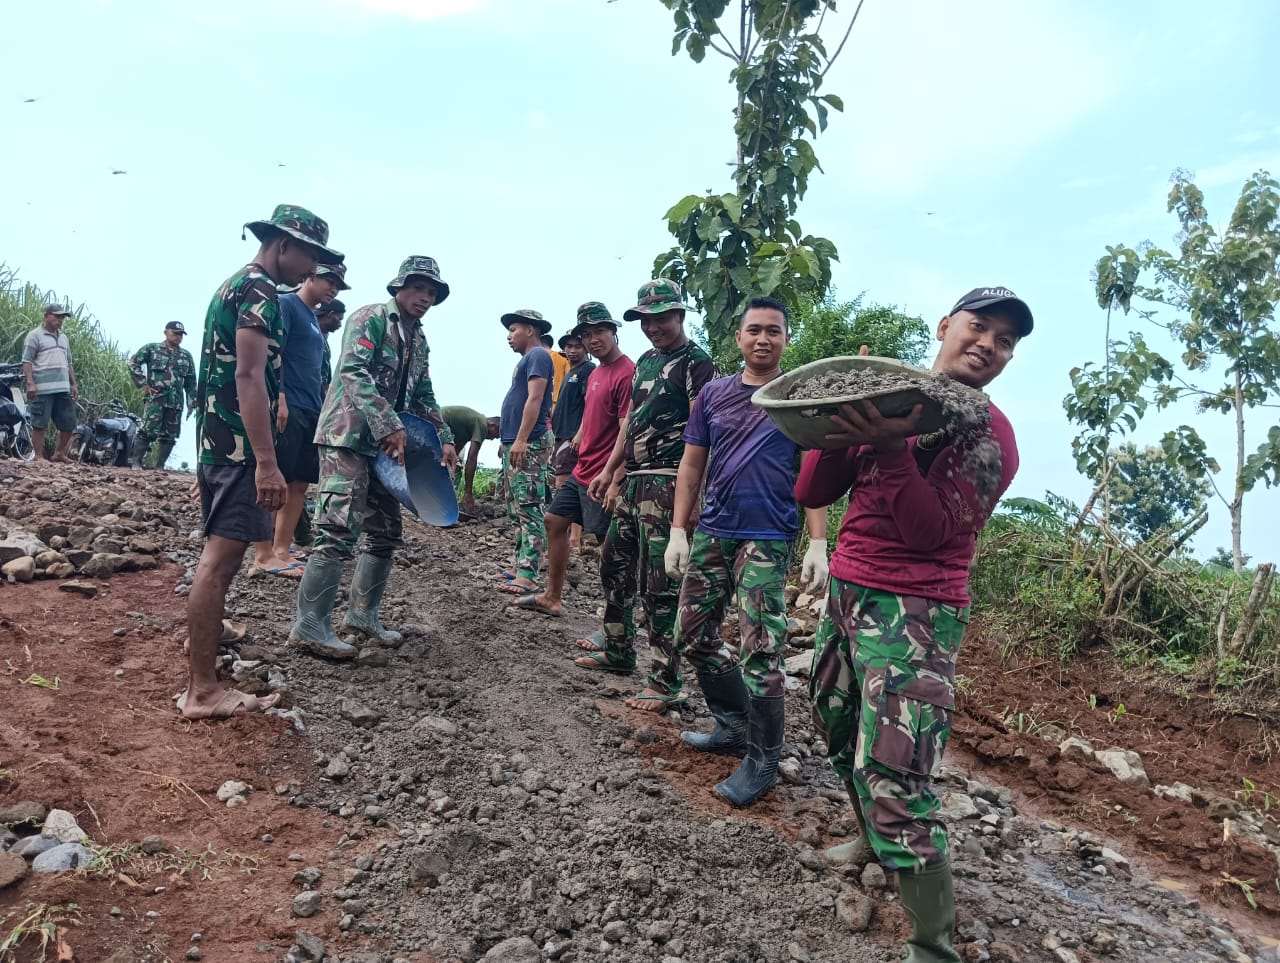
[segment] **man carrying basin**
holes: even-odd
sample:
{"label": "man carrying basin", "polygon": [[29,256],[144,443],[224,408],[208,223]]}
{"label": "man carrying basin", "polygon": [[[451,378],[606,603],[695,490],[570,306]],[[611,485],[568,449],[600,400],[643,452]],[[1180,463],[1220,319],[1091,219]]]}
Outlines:
{"label": "man carrying basin", "polygon": [[[906,960],[910,963],[960,963],[952,942],[955,915],[947,833],[931,783],[950,735],[956,661],[969,615],[968,576],[978,533],[1018,468],[1018,453],[1010,421],[992,404],[987,437],[962,442],[943,431],[918,436],[922,405],[904,417],[885,417],[867,401],[842,406],[826,440],[836,448],[806,453],[794,493],[805,508],[826,507],[848,492],[851,496],[831,562],[827,607],[816,634],[810,691],[815,722],[825,739],[832,765],[843,781],[863,830],[864,852],[844,854],[851,861],[873,858],[898,875],[901,900],[913,923]],[[1006,288],[979,288],[966,294],[938,324],[939,351],[932,370],[974,389],[983,389],[1001,373],[1034,325],[1029,307]],[[969,446],[976,444],[999,451],[1000,471],[990,484],[977,484]]]}
{"label": "man carrying basin", "polygon": [[379,642],[399,642],[400,634],[383,626],[378,615],[396,547],[402,544],[401,506],[372,473],[373,462],[380,451],[403,463],[407,435],[398,413],[409,412],[434,425],[442,446],[442,462],[451,472],[456,464],[456,450],[432,388],[422,318],[430,308],[443,302],[450,292],[433,257],[411,256],[401,264],[398,274],[388,285],[389,302],[361,307],[347,323],[334,377],[319,417],[315,440],[320,449],[319,497],[315,516],[316,538],[299,588],[296,619],[289,639],[311,653],[332,659],[351,659],[357,650],[337,637],[332,626],[332,612],[345,561],[353,556],[362,531],[367,542],[356,563],[344,628]]}

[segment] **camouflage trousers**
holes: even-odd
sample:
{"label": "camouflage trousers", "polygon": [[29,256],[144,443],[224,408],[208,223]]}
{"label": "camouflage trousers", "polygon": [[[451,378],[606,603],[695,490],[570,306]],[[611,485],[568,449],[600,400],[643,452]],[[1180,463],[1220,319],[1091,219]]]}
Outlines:
{"label": "camouflage trousers", "polygon": [[313,525],[314,529],[313,554],[317,557],[351,559],[363,532],[366,538],[366,553],[378,558],[389,559],[402,541],[401,506],[397,499],[386,490],[372,473],[373,460],[346,448],[320,445],[319,450],[319,486]]}
{"label": "camouflage trousers", "polygon": [[182,412],[181,407],[167,407],[152,398],[144,402],[143,414],[138,434],[146,438],[148,444],[153,441],[174,442],[180,435]]}
{"label": "camouflage trousers", "polygon": [[956,662],[970,611],[924,599],[868,589],[833,577],[830,581],[827,609],[815,636],[810,692],[815,725],[825,738],[833,767],[860,800],[870,843],[880,863],[887,869],[916,871],[947,859],[948,837],[930,781],[950,737]]}
{"label": "camouflage trousers", "polygon": [[552,447],[551,437],[546,436],[529,442],[524,465],[518,468],[510,463],[508,445],[501,448],[502,475],[506,483],[508,517],[517,525],[515,553],[515,569],[517,577],[532,581],[537,581],[546,543],[544,512],[548,486],[548,469]]}
{"label": "camouflage trousers", "polygon": [[656,691],[674,695],[683,688],[674,638],[680,585],[666,574],[663,559],[668,543],[674,502],[675,476],[639,474],[627,478],[602,549],[600,574],[605,596],[603,629],[609,662],[617,667],[635,665],[634,600],[638,590],[644,605],[650,647],[657,651],[646,684]]}
{"label": "camouflage trousers", "polygon": [[[745,683],[753,695],[764,697],[783,697],[785,690],[783,656],[787,632],[785,580],[790,557],[790,542],[783,540],[730,539],[714,536],[699,530],[693,536],[689,565],[680,588],[676,641],[677,656],[687,653],[690,663],[719,671],[741,662]],[[728,599],[737,592],[741,644],[735,655],[721,636],[721,625]]]}

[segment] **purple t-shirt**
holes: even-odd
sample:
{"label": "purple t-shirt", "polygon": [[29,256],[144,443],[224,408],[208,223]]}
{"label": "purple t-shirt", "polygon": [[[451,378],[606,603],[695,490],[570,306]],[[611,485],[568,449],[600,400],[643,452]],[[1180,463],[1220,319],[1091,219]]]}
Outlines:
{"label": "purple t-shirt", "polygon": [[799,448],[774,425],[763,409],[751,404],[750,398],[758,386],[744,385],[739,374],[710,381],[695,398],[684,435],[685,443],[709,449],[703,508],[697,528],[719,538],[788,540],[798,532],[798,508],[792,491],[797,472]]}

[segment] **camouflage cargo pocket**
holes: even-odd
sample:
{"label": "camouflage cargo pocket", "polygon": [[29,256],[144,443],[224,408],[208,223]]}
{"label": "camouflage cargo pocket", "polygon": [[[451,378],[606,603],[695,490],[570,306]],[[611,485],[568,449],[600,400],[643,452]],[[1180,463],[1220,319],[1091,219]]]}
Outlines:
{"label": "camouflage cargo pocket", "polygon": [[951,711],[954,707],[954,689],[950,684],[934,676],[917,676],[913,667],[890,665],[883,670],[865,674],[864,697],[870,705],[876,706],[875,732],[868,751],[870,758],[896,772],[929,778],[941,760],[951,732]]}

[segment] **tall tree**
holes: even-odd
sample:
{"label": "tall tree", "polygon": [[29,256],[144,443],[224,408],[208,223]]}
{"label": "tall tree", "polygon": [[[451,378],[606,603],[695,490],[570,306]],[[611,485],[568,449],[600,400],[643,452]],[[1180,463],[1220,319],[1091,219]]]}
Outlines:
{"label": "tall tree", "polygon": [[730,60],[736,96],[734,131],[736,143],[732,192],[685,196],[664,215],[677,245],[655,259],[655,274],[680,280],[703,314],[708,340],[719,360],[736,357],[732,345],[733,323],[750,296],[774,295],[797,311],[805,300],[821,300],[831,281],[831,263],[838,255],[832,241],[804,233],[795,216],[814,169],[821,169],[810,141],[826,128],[830,109],[843,110],[840,97],[819,92],[826,75],[845,47],[863,2],[857,4],[834,51],[829,53],[822,36],[829,14],[837,30],[837,0],[660,0],[674,17],[673,56],[683,48],[694,61],[702,62],[708,49]]}
{"label": "tall tree", "polygon": [[789,370],[815,360],[845,355],[856,355],[862,345],[868,345],[871,354],[917,364],[923,360],[931,339],[931,331],[921,318],[904,314],[891,307],[879,305],[863,306],[861,295],[853,301],[838,302],[830,290],[820,301],[804,301],[792,318],[790,343],[782,359],[783,369]]}

